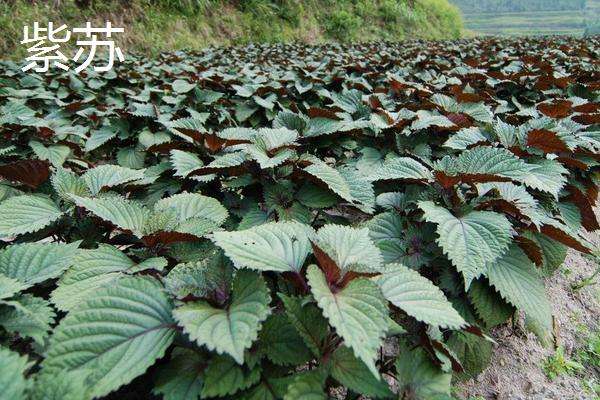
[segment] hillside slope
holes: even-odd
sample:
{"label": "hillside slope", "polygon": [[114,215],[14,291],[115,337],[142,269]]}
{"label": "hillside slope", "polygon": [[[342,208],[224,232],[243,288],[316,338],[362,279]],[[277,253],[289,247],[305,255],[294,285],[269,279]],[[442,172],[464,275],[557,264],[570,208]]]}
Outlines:
{"label": "hillside slope", "polygon": [[124,27],[126,32],[119,37],[119,45],[125,50],[150,54],[179,49],[198,49],[213,45],[223,45],[253,42],[275,42],[298,41],[312,43],[333,40],[341,41],[394,40],[417,37],[434,39],[460,37],[462,30],[462,21],[458,9],[446,0],[208,0],[133,0],[129,1],[51,0],[32,2],[21,0],[0,1],[0,51],[4,57],[21,58],[27,51],[21,43],[23,27],[37,21],[43,24],[51,20],[57,24],[65,23],[71,27],[84,25],[87,20],[101,27],[109,19],[115,26]]}

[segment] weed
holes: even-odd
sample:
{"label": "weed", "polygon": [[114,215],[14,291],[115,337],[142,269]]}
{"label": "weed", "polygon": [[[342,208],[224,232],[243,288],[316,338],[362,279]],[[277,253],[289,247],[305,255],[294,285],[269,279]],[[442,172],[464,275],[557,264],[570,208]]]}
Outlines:
{"label": "weed", "polygon": [[598,379],[598,373],[600,369],[600,331],[588,336],[583,347],[580,348],[576,353],[576,359],[583,365],[584,365],[587,371],[591,371],[591,377],[588,376],[581,379],[581,384],[587,394],[595,396],[594,400],[600,400],[600,383]]}
{"label": "weed", "polygon": [[596,269],[590,276],[572,284],[571,285],[572,290],[576,292],[586,287],[596,285],[596,278],[600,273],[600,250],[596,249],[593,254],[589,255],[584,255],[588,260],[595,265],[596,265]]}
{"label": "weed", "polygon": [[571,287],[573,291],[578,291],[586,287],[595,285],[597,284],[596,279],[596,278],[600,272],[600,265],[593,274],[587,278],[582,279],[578,282],[572,284]]}
{"label": "weed", "polygon": [[564,352],[564,348],[561,346],[559,346],[556,351],[554,355],[550,357],[543,363],[542,368],[547,377],[551,380],[555,379],[559,376],[565,374],[572,374],[585,368],[581,363],[567,358]]}
{"label": "weed", "polygon": [[600,331],[589,336],[586,341],[585,346],[581,348],[577,351],[576,356],[577,360],[583,365],[591,367],[600,368]]}

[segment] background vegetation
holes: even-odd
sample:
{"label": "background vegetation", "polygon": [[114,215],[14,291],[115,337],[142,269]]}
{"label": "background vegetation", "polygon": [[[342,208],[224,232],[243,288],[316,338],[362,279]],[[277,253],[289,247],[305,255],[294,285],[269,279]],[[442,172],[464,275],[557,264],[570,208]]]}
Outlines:
{"label": "background vegetation", "polygon": [[451,0],[463,12],[466,28],[476,34],[505,35],[532,35],[547,34],[590,35],[600,33],[600,0]]}
{"label": "background vegetation", "polygon": [[23,26],[37,21],[42,22],[52,21],[75,25],[90,21],[101,24],[108,19],[116,25],[125,27],[125,34],[121,35],[119,45],[129,51],[135,51],[153,55],[164,50],[198,49],[213,45],[243,44],[250,42],[276,42],[299,41],[311,43],[333,40],[346,42],[381,39],[396,40],[413,37],[430,38],[456,38],[460,36],[463,28],[459,10],[446,0],[224,0],[112,0],[108,1],[74,0],[32,1],[10,0],[0,2],[0,52],[6,57],[21,57],[27,50],[21,43]]}
{"label": "background vegetation", "polygon": [[499,11],[504,12],[513,12],[532,11],[581,10],[585,8],[586,4],[586,0],[453,0],[454,3],[464,10],[470,12],[495,12]]}

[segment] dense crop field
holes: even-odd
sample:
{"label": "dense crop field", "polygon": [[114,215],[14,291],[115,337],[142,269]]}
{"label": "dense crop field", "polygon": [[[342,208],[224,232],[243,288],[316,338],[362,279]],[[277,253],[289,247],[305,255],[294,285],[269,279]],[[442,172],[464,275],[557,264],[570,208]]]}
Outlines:
{"label": "dense crop field", "polygon": [[597,201],[600,152],[599,40],[551,39],[506,39],[309,46],[285,45],[216,48],[197,53],[166,53],[154,60],[135,57],[107,74],[58,72],[42,76],[23,73],[15,63],[0,64],[0,375],[1,398],[15,399],[163,398],[294,399],[356,398],[451,399],[451,378],[481,372],[492,350],[489,330],[521,314],[543,343],[552,344],[556,331],[542,281],[563,263],[568,247],[587,254],[594,250],[579,232],[599,229],[593,208]]}

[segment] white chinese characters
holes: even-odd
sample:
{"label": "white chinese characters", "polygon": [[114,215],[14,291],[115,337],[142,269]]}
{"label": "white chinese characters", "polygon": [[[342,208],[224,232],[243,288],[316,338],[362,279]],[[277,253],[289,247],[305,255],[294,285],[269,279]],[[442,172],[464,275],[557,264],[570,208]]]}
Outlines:
{"label": "white chinese characters", "polygon": [[[69,61],[81,62],[74,70],[78,73],[89,67],[96,57],[98,49],[104,47],[107,53],[107,61],[105,65],[94,65],[94,70],[98,72],[105,72],[111,70],[116,59],[123,63],[124,59],[123,53],[112,39],[112,34],[125,32],[123,28],[112,27],[111,21],[107,21],[105,27],[98,28],[92,27],[91,23],[87,22],[85,27],[75,27],[71,32],[65,24],[55,28],[53,22],[49,22],[47,27],[41,27],[38,22],[34,22],[32,33],[28,26],[24,26],[22,43],[30,46],[27,50],[31,55],[26,58],[27,64],[21,69],[24,71],[33,70],[40,73],[47,72],[51,66],[62,69],[66,71],[70,69]],[[67,43],[71,39],[72,33],[74,37],[79,33],[76,43],[78,50],[71,60],[60,51],[61,44]]]}
{"label": "white chinese characters", "polygon": [[[31,62],[21,69],[26,71],[35,67],[35,72],[47,72],[52,61],[53,65],[64,70],[68,70],[70,68],[64,63],[68,62],[68,58],[59,50],[61,43],[67,42],[70,38],[71,32],[67,30],[62,38],[57,37],[56,34],[68,28],[64,24],[58,28],[54,30],[54,24],[50,21],[47,28],[40,27],[38,22],[34,22],[32,37],[29,36],[29,26],[24,27],[22,44],[34,44],[28,48],[28,53],[35,53],[25,59]],[[46,40],[55,45],[49,46],[45,46]],[[42,67],[37,63],[43,62]]]}

